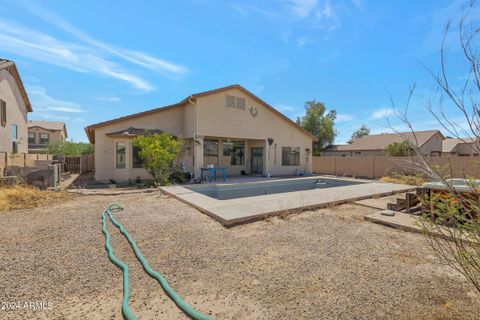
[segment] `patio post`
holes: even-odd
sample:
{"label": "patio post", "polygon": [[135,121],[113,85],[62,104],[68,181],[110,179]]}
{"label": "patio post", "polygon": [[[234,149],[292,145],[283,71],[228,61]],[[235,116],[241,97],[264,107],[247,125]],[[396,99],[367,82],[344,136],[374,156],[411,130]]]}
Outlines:
{"label": "patio post", "polygon": [[201,169],[203,166],[203,139],[204,141],[203,137],[196,137],[194,140],[193,146],[194,166],[194,173],[196,178],[199,178],[201,174]]}

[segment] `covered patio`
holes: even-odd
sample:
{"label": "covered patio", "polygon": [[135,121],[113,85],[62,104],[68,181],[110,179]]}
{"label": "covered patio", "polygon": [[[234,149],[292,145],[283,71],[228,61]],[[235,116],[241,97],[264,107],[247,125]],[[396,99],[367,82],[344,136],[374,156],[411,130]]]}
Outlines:
{"label": "covered patio", "polygon": [[204,137],[195,139],[194,156],[194,162],[195,172],[199,177],[202,168],[207,168],[212,166],[226,169],[228,177],[243,176],[265,176],[269,172],[267,164],[270,157],[275,157],[274,162],[279,161],[275,144],[269,145],[268,140],[243,139],[222,137]]}

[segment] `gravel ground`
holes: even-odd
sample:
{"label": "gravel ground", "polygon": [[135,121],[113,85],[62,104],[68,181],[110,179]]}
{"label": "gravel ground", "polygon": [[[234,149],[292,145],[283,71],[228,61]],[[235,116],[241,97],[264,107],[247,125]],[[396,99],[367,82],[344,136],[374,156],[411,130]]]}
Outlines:
{"label": "gravel ground", "polygon": [[[422,236],[395,230],[363,221],[362,216],[374,209],[351,205],[313,211],[226,229],[210,218],[175,199],[156,193],[143,194],[75,196],[73,200],[50,207],[1,213],[0,238],[0,299],[2,303],[40,301],[53,303],[52,310],[0,310],[0,319],[116,319],[121,318],[122,274],[108,259],[104,246],[100,215],[104,207],[113,202],[123,203],[126,210],[115,215],[129,230],[152,267],[163,274],[175,290],[188,302],[201,311],[220,319],[477,319],[480,301],[475,296],[471,286],[457,273],[445,266],[441,266],[429,250]],[[140,319],[187,319],[166,296],[159,285],[145,274],[136,260],[127,242],[110,223],[109,228],[115,253],[131,267],[131,307]]]}

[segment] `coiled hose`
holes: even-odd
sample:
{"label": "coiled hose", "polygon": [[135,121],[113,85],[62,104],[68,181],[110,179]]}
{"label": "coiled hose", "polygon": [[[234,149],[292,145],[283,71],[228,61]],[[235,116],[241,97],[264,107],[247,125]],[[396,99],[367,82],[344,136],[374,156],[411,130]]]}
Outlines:
{"label": "coiled hose", "polygon": [[212,320],[214,319],[197,311],[180,298],[180,297],[169,285],[165,278],[159,273],[153,270],[141,253],[137,245],[130,235],[126,230],[123,225],[118,222],[113,218],[112,211],[120,211],[124,209],[118,204],[112,204],[102,212],[102,231],[105,236],[105,246],[110,260],[123,271],[123,289],[122,312],[125,319],[130,320],[136,320],[137,318],[132,312],[128,306],[129,296],[129,271],[128,266],[114,255],[113,250],[110,244],[110,235],[107,229],[107,214],[114,226],[118,228],[128,241],[138,259],[142,265],[143,269],[153,278],[159,282],[163,289],[181,310],[190,317],[197,320]]}

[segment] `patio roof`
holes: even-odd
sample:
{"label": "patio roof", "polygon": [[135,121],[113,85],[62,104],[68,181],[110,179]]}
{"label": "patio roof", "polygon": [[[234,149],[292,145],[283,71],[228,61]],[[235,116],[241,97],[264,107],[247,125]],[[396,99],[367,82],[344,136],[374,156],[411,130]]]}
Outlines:
{"label": "patio roof", "polygon": [[161,134],[164,133],[162,130],[156,129],[136,128],[130,127],[129,128],[118,131],[117,131],[105,134],[110,137],[123,137],[123,138],[127,137],[146,136],[157,134]]}

